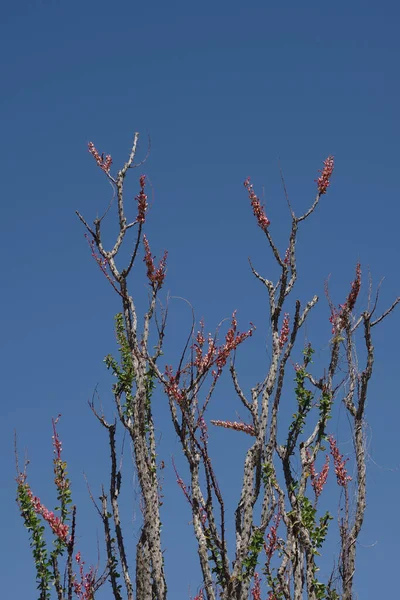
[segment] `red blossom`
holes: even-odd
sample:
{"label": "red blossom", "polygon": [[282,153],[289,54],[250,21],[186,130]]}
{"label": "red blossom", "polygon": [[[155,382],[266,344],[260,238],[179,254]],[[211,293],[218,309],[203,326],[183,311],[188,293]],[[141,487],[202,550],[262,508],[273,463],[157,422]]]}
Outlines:
{"label": "red blossom", "polygon": [[27,489],[27,494],[30,499],[33,508],[36,513],[41,515],[43,518],[49,525],[55,535],[64,542],[66,542],[68,537],[69,531],[68,525],[64,524],[59,517],[55,516],[53,512],[48,510],[41,502],[39,498],[33,495],[33,494],[26,483]]}
{"label": "red blossom", "polygon": [[261,579],[258,574],[258,572],[254,573],[254,585],[251,590],[251,593],[253,600],[262,600],[261,595]]}
{"label": "red blossom", "polygon": [[337,442],[331,434],[328,439],[330,444],[331,452],[334,461],[335,471],[336,476],[338,485],[342,487],[346,487],[349,481],[353,480],[348,474],[345,466],[348,459],[344,459],[342,454],[341,455],[337,446]]}
{"label": "red blossom", "polygon": [[106,155],[105,159],[103,154],[100,155],[92,142],[88,142],[88,149],[90,153],[94,158],[95,159],[97,164],[104,172],[109,173],[112,163],[112,159],[111,155]]}
{"label": "red blossom", "polygon": [[95,572],[93,567],[91,567],[88,573],[84,573],[84,569],[83,565],[86,563],[81,559],[81,553],[79,552],[75,555],[75,559],[79,566],[80,578],[80,583],[74,578],[73,582],[74,590],[75,594],[78,596],[79,600],[92,600],[93,596],[94,596]]}
{"label": "red blossom", "polygon": [[279,345],[281,349],[283,348],[287,341],[289,336],[290,331],[289,324],[289,313],[285,313],[283,321],[279,338]]}
{"label": "red blossom", "polygon": [[264,208],[261,204],[259,199],[256,195],[254,191],[253,185],[250,181],[250,176],[245,180],[244,185],[247,189],[251,205],[252,206],[254,215],[256,218],[259,226],[264,230],[270,225],[270,221],[266,216]]}
{"label": "red blossom", "polygon": [[151,254],[149,243],[145,235],[144,234],[143,240],[145,251],[144,261],[146,265],[147,269],[147,276],[153,288],[158,290],[162,287],[165,277],[166,272],[166,268],[167,252],[165,252],[157,268],[155,267],[154,260],[155,257]]}
{"label": "red blossom", "polygon": [[290,250],[288,247],[285,252],[284,264],[289,265],[290,263]]}
{"label": "red blossom", "polygon": [[324,169],[317,171],[322,174],[319,177],[316,181],[319,195],[322,195],[326,193],[328,188],[330,184],[330,179],[332,175],[334,168],[334,156],[329,156],[324,162]]}
{"label": "red blossom", "polygon": [[143,224],[145,221],[145,217],[148,206],[147,199],[148,197],[145,192],[146,180],[146,176],[142,175],[139,180],[140,186],[141,189],[139,193],[135,198],[138,203],[138,212],[137,216],[136,221]]}
{"label": "red blossom", "polygon": [[59,438],[58,433],[56,429],[56,427],[61,416],[60,414],[56,419],[52,419],[53,432],[53,436],[52,436],[54,451],[56,458],[56,460],[61,460],[62,444]]}
{"label": "red blossom", "polygon": [[61,455],[62,451],[62,444],[57,431],[56,427],[61,416],[59,414],[57,418],[52,420],[53,430],[53,437],[52,435],[54,451],[55,456],[53,461],[54,467],[55,483],[57,487],[60,492],[64,492],[69,489],[70,483],[67,477],[66,464],[62,459]]}
{"label": "red blossom", "polygon": [[281,518],[281,514],[278,512],[274,517],[272,526],[271,524],[269,533],[267,534],[268,544],[264,544],[264,548],[267,558],[267,564],[269,565],[273,555],[279,546],[277,533],[279,525]]}
{"label": "red blossom", "polygon": [[255,329],[253,325],[251,327],[247,332],[239,333],[237,332],[237,328],[236,311],[234,311],[231,322],[231,326],[226,335],[225,344],[217,350],[217,357],[215,362],[218,368],[217,376],[221,373],[223,368],[224,367],[231,352],[235,350],[246,338],[251,337],[254,330]]}
{"label": "red blossom", "polygon": [[199,590],[201,591],[192,599],[195,600],[204,600],[203,590]]}
{"label": "red blossom", "polygon": [[205,419],[201,416],[198,421],[198,425],[200,429],[201,433],[200,440],[204,443],[202,444],[207,444],[208,442],[208,428]]}
{"label": "red blossom", "polygon": [[218,378],[229,357],[230,353],[236,349],[246,338],[252,335],[254,328],[253,324],[247,332],[239,333],[237,331],[236,310],[232,316],[231,325],[225,337],[225,342],[223,346],[218,347],[215,339],[208,333],[208,348],[203,356],[203,351],[205,343],[204,328],[204,323],[201,321],[201,327],[196,336],[196,340],[193,346],[195,353],[193,364],[197,369],[199,375],[205,374],[214,364],[218,368],[212,371],[213,378]]}
{"label": "red blossom", "polygon": [[168,380],[165,384],[165,388],[168,395],[173,397],[179,404],[184,400],[184,393],[180,389],[178,384],[180,373],[173,374],[172,366],[167,365],[165,370],[165,374]]}
{"label": "red blossom", "polygon": [[347,298],[344,306],[347,311],[351,312],[355,306],[358,295],[360,291],[361,285],[361,267],[360,263],[357,263],[356,268],[356,275],[355,279],[351,284],[351,290]]}
{"label": "red blossom", "polygon": [[[325,462],[321,471],[319,474],[316,471],[314,462],[309,463],[309,468],[311,480],[311,483],[317,498],[320,496],[326,483],[329,471],[329,455],[327,455]],[[309,458],[309,453],[307,453],[307,454]]]}
{"label": "red blossom", "polygon": [[351,284],[351,289],[344,304],[339,305],[339,309],[333,308],[330,319],[332,326],[332,334],[337,335],[344,328],[349,315],[354,308],[361,288],[361,267],[360,263],[357,263],[356,268],[356,275],[354,280]]}
{"label": "red blossom", "polygon": [[240,422],[235,422],[216,420],[210,420],[211,424],[217,426],[235,430],[243,432],[252,436],[255,436],[255,431],[252,425]]}
{"label": "red blossom", "polygon": [[203,348],[205,343],[204,330],[204,323],[202,320],[200,323],[200,329],[197,333],[196,337],[196,341],[193,345],[193,349],[195,350],[195,358],[193,362],[194,366],[198,369],[199,374],[206,372],[213,363],[214,360],[217,353],[217,349],[216,344],[214,339],[209,332],[208,337],[208,349],[203,357]]}

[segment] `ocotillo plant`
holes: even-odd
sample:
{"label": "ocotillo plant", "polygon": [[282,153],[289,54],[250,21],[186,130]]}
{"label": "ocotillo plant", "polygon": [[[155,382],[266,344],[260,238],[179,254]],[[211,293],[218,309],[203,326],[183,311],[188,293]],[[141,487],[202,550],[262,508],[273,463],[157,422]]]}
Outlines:
{"label": "ocotillo plant", "polygon": [[[292,363],[300,331],[319,298],[314,295],[303,305],[295,299],[292,315],[287,307],[294,294],[297,275],[297,234],[304,221],[311,218],[329,188],[334,168],[334,157],[327,157],[316,181],[316,196],[307,211],[297,216],[287,196],[291,227],[285,253],[281,253],[271,231],[273,227],[249,178],[244,183],[250,206],[280,272],[275,282],[250,265],[253,274],[265,289],[269,306],[271,357],[263,379],[246,390],[241,385],[236,363],[242,353],[250,350],[254,325],[239,332],[235,311],[225,336],[206,334],[203,321],[193,327],[178,364],[163,367],[161,361],[168,314],[158,301],[165,280],[167,253],[157,263],[145,232],[148,205],[146,175],[140,175],[135,219],[128,221],[124,193],[125,179],[137,164],[136,157],[139,136],[136,132],[128,160],[116,174],[112,175],[112,158],[99,153],[91,142],[89,151],[115,191],[118,231],[114,245],[108,250],[103,241],[102,225],[110,210],[91,224],[79,213],[94,260],[119,297],[121,309],[114,319],[120,357],[107,356],[104,361],[115,377],[113,389],[117,419],[110,423],[92,401],[91,408],[108,435],[111,457],[108,491],[102,490],[97,510],[103,525],[106,559],[100,576],[95,568],[87,570],[76,546],[76,508],[72,504],[70,488],[55,421],[53,427],[55,484],[58,492],[59,507],[52,513],[31,493],[25,468],[18,471],[18,505],[30,535],[40,600],[51,599],[53,592],[58,600],[93,599],[100,586],[109,583],[114,600],[165,600],[168,595],[163,549],[169,542],[161,538],[161,464],[157,460],[154,391],[158,386],[168,400],[172,424],[188,466],[189,482],[184,481],[173,464],[177,482],[187,501],[197,545],[203,582],[196,599],[248,600],[354,599],[357,540],[363,523],[366,505],[366,464],[364,426],[366,402],[374,361],[373,331],[400,302],[398,297],[386,311],[377,314],[377,296],[369,289],[368,306],[359,313],[355,312],[361,287],[361,264],[356,264],[354,279],[342,304],[336,306],[327,294],[331,312],[331,334],[327,367],[315,374],[312,342],[304,345],[300,363]],[[234,531],[227,531],[226,503],[209,448],[210,425],[230,429],[233,435],[248,434],[250,443],[244,461],[240,494],[234,516]],[[117,458],[116,429],[121,426],[132,441],[133,457],[141,494],[142,524],[134,558],[127,555],[126,536],[120,515],[119,499],[122,477]],[[333,469],[341,494],[342,511],[338,529],[340,548],[329,578],[320,581],[318,564],[333,516],[321,507],[329,471]],[[206,413],[224,370],[229,370],[234,390],[247,416],[243,421],[209,420]],[[340,403],[345,407],[351,427],[354,450],[352,477],[329,425],[333,407]],[[149,290],[149,302],[144,314],[139,314],[130,283],[133,266],[142,259]],[[291,389],[296,406],[291,422],[283,433],[280,423],[280,404],[285,388]],[[123,269],[116,264],[130,229],[136,232],[130,255]],[[49,550],[43,520],[54,537],[53,550]],[[227,538],[235,538],[235,547],[230,549]],[[356,341],[364,346],[357,358]]]}

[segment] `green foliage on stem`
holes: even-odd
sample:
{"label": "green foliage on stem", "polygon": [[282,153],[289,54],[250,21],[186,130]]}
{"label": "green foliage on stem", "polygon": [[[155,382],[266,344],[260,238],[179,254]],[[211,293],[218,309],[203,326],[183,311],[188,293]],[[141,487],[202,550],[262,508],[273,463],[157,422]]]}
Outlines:
{"label": "green foliage on stem", "polygon": [[[329,521],[333,519],[333,518],[328,511],[323,516],[319,518],[319,523],[316,525],[316,517],[317,509],[306,496],[298,496],[297,499],[300,509],[301,518],[302,524],[308,531],[313,544],[313,550],[314,554],[319,555],[318,551],[322,546],[326,538],[328,531],[328,527]],[[295,516],[293,511],[290,515]]]}
{"label": "green foliage on stem", "polygon": [[126,403],[124,406],[125,415],[128,419],[132,414],[131,404],[132,402],[132,388],[136,377],[133,365],[131,350],[125,332],[125,325],[122,313],[118,313],[115,317],[115,322],[116,334],[120,356],[120,365],[117,361],[110,353],[104,359],[107,369],[112,370],[113,374],[117,379],[117,383],[113,387],[114,393],[118,394],[125,393]]}
{"label": "green foliage on stem", "polygon": [[43,526],[40,518],[36,513],[32,505],[31,499],[28,493],[29,487],[27,483],[19,483],[17,490],[17,501],[19,505],[26,529],[30,532],[31,545],[36,571],[37,588],[40,592],[39,600],[50,600],[50,587],[53,582],[54,578],[50,569],[51,565],[44,536],[45,527]]}
{"label": "green foliage on stem", "polygon": [[259,529],[255,529],[249,545],[249,551],[248,555],[244,558],[243,563],[243,570],[242,574],[238,576],[238,579],[244,581],[249,581],[253,577],[258,561],[258,557],[264,545],[264,535]]}
{"label": "green foliage on stem", "polygon": [[264,486],[267,487],[269,483],[273,486],[276,484],[275,474],[275,470],[273,464],[271,463],[263,463],[262,466],[262,478]]}
{"label": "green foliage on stem", "polygon": [[221,586],[225,586],[226,580],[221,553],[213,541],[210,532],[206,528],[205,533],[207,548],[209,551],[211,556],[210,557],[214,563],[214,567],[211,568],[212,572],[215,576],[217,584]]}
{"label": "green foliage on stem", "polygon": [[305,381],[307,373],[304,366],[297,368],[295,380],[296,386],[295,391],[298,407],[298,411],[293,414],[293,420],[289,428],[287,444],[287,452],[289,456],[293,454],[298,436],[302,433],[306,420],[307,415],[311,409],[314,395],[311,391],[305,388]]}

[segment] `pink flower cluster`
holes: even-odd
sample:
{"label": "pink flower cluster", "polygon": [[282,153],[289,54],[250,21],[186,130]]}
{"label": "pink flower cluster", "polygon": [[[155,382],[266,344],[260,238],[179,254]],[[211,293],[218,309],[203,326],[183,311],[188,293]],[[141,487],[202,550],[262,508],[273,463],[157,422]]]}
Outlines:
{"label": "pink flower cluster", "polygon": [[178,383],[180,375],[180,372],[178,372],[174,375],[172,370],[172,366],[167,365],[165,370],[165,374],[168,380],[165,385],[165,388],[168,395],[173,397],[178,404],[179,404],[183,401],[185,397],[184,393],[180,389]]}
{"label": "pink flower cluster", "polygon": [[270,225],[270,221],[266,216],[264,208],[261,204],[259,199],[256,195],[254,191],[253,184],[251,184],[250,176],[245,180],[244,185],[247,189],[251,205],[252,206],[254,215],[256,218],[259,226],[264,230]]}
{"label": "pink flower cluster", "polygon": [[284,264],[289,265],[290,263],[290,250],[288,247],[285,252]]}
{"label": "pink flower cluster", "polygon": [[271,560],[273,555],[279,546],[278,541],[278,537],[277,533],[279,525],[281,518],[281,514],[278,512],[274,517],[269,533],[267,534],[268,544],[264,544],[264,548],[267,558],[267,564],[269,564]]}
{"label": "pink flower cluster", "polygon": [[166,268],[167,252],[165,252],[163,257],[160,262],[157,268],[155,267],[154,260],[155,257],[151,254],[149,243],[145,235],[144,234],[143,240],[145,251],[144,261],[146,265],[147,269],[147,276],[152,286],[158,289],[162,287],[165,277],[166,272]]}
{"label": "pink flower cluster", "polygon": [[253,600],[262,600],[261,593],[261,578],[260,578],[258,573],[256,571],[254,574],[254,584],[251,590],[251,593]]}
{"label": "pink flower cluster", "polygon": [[351,289],[345,303],[339,306],[339,310],[333,309],[330,319],[332,326],[332,333],[337,335],[346,325],[346,319],[354,308],[361,288],[361,267],[360,263],[357,263],[356,268],[356,276],[354,280],[351,284]]}
{"label": "pink flower cluster", "polygon": [[146,180],[146,176],[142,175],[139,180],[140,186],[141,189],[139,193],[135,198],[138,203],[138,212],[137,216],[136,221],[143,224],[145,221],[145,217],[148,206],[147,199],[148,198],[145,192]]}
{"label": "pink flower cluster", "polygon": [[41,515],[43,518],[49,525],[56,536],[63,541],[66,542],[68,537],[69,531],[69,526],[61,522],[60,518],[56,516],[43,505],[38,497],[35,497],[30,489],[28,489],[27,493],[31,501],[33,509],[36,513]]}
{"label": "pink flower cluster", "polygon": [[61,415],[57,415],[59,416],[56,419],[52,419],[53,431],[53,436],[52,436],[54,451],[57,460],[61,460],[62,444],[59,438],[58,433],[56,429],[56,427]]}
{"label": "pink flower cluster", "polygon": [[240,422],[235,422],[216,420],[210,420],[211,424],[217,426],[244,432],[245,433],[252,436],[255,436],[255,431],[252,425]]}
{"label": "pink flower cluster", "polygon": [[333,457],[335,468],[335,472],[337,479],[338,485],[342,487],[346,487],[349,481],[353,480],[347,473],[345,466],[348,459],[344,459],[342,454],[341,455],[337,446],[337,442],[331,434],[328,439],[330,443],[331,453]]}
{"label": "pink flower cluster", "polygon": [[287,341],[289,336],[290,331],[289,324],[289,314],[285,313],[283,321],[279,338],[279,345],[281,349],[283,348]]}
{"label": "pink flower cluster", "polygon": [[218,368],[218,372],[220,373],[225,365],[229,356],[231,352],[235,350],[246,338],[251,337],[254,330],[255,329],[253,325],[251,327],[247,332],[239,333],[237,332],[237,328],[236,311],[234,311],[231,322],[231,326],[226,335],[225,342],[224,346],[220,347],[217,352],[216,364]]}
{"label": "pink flower cluster", "polygon": [[55,458],[54,456],[54,465],[55,483],[57,487],[61,492],[69,489],[70,485],[69,481],[66,475],[66,463],[62,459],[61,455],[62,451],[62,444],[57,431],[56,426],[61,416],[59,414],[57,418],[52,420],[53,428],[53,437],[52,435]]}
{"label": "pink flower cluster", "polygon": [[329,455],[327,455],[325,462],[321,471],[319,474],[316,471],[314,462],[310,463],[309,467],[311,479],[311,483],[317,498],[320,496],[326,483],[329,471]]}
{"label": "pink flower cluster", "polygon": [[195,600],[204,600],[203,590],[199,590],[201,591],[192,599]]}
{"label": "pink flower cluster", "polygon": [[80,600],[91,600],[94,596],[95,573],[93,567],[90,568],[89,572],[85,574],[83,565],[86,564],[82,561],[80,552],[78,552],[75,557],[75,559],[79,566],[80,576],[81,581],[80,583],[75,580],[73,581],[74,591]]}
{"label": "pink flower cluster", "polygon": [[205,343],[204,330],[204,325],[201,321],[201,329],[197,332],[196,341],[193,347],[195,351],[195,358],[193,363],[197,368],[199,374],[203,374],[214,364],[218,367],[217,371],[213,371],[214,377],[218,377],[221,373],[224,366],[225,366],[230,354],[248,337],[252,335],[254,328],[253,324],[247,332],[238,333],[237,330],[236,310],[232,316],[231,325],[225,337],[225,342],[223,346],[218,347],[214,338],[208,333],[208,347],[203,357],[203,348]]}
{"label": "pink flower cluster", "polygon": [[109,173],[112,163],[112,159],[111,155],[106,155],[105,158],[103,153],[100,155],[92,142],[89,142],[88,147],[89,152],[95,159],[97,164],[104,172]]}
{"label": "pink flower cluster", "polygon": [[324,162],[324,168],[318,172],[322,173],[316,181],[319,194],[322,195],[326,193],[328,188],[330,184],[330,179],[332,175],[334,168],[334,156],[329,156]]}

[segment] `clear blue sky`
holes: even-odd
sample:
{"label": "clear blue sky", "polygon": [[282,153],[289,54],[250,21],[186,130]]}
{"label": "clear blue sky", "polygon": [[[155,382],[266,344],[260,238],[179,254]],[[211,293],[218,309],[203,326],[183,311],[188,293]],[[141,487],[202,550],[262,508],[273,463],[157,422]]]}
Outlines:
{"label": "clear blue sky", "polygon": [[[267,317],[265,296],[248,271],[248,255],[266,276],[272,264],[261,232],[253,221],[242,181],[250,174],[260,195],[264,189],[272,230],[283,249],[288,226],[279,176],[280,159],[292,201],[299,211],[313,199],[316,171],[329,153],[335,155],[336,167],[331,190],[299,236],[300,282],[296,293],[303,301],[318,292],[322,302],[306,331],[322,358],[331,332],[322,284],[330,273],[334,301],[342,302],[359,258],[365,275],[370,267],[375,285],[385,276],[380,298],[383,309],[400,291],[398,262],[400,97],[398,24],[400,13],[397,2],[293,2],[237,1],[169,2],[23,0],[3,6],[0,29],[1,63],[1,253],[2,259],[1,332],[1,468],[2,560],[0,586],[5,599],[36,599],[30,546],[14,501],[13,428],[18,430],[20,449],[29,448],[31,484],[35,492],[52,507],[51,417],[63,412],[60,428],[74,486],[74,497],[79,506],[79,542],[88,564],[96,561],[96,531],[101,539],[101,527],[86,492],[82,471],[86,472],[95,495],[108,473],[108,449],[86,403],[97,383],[108,414],[113,415],[110,380],[101,361],[114,345],[113,318],[119,303],[92,261],[74,210],[78,208],[90,220],[108,201],[110,189],[85,148],[92,139],[100,151],[111,152],[117,165],[125,159],[134,130],[142,133],[142,153],[148,132],[152,138],[152,154],[145,168],[154,188],[148,233],[155,251],[170,250],[166,290],[189,299],[210,330],[236,308],[243,329],[253,320],[259,328],[241,361],[244,381],[250,386],[263,376],[267,363],[265,343]],[[398,431],[400,417],[398,347],[400,316],[398,312],[376,332],[376,369],[368,406],[369,493],[366,525],[360,539],[357,584],[359,598],[394,598],[397,582],[400,528],[397,516],[400,489]],[[180,450],[167,418],[165,399],[160,395],[157,418],[163,432],[160,455],[166,462],[164,529],[170,598],[183,600],[201,584],[188,509],[174,482],[169,458]],[[239,469],[246,444],[236,433],[216,430],[214,448],[223,488],[233,504],[237,498]],[[212,418],[235,419],[238,407],[228,384],[223,383],[210,411]],[[138,503],[125,503],[125,516],[134,541],[140,523]],[[171,323],[191,320],[185,305],[177,301],[171,307]],[[171,353],[181,345],[183,328],[172,329]],[[352,447],[345,421],[339,437],[345,453]],[[135,489],[134,481],[126,479],[126,491]],[[343,420],[339,409],[334,431]],[[294,411],[290,394],[286,411]],[[137,191],[136,181],[132,181],[132,197]]]}

